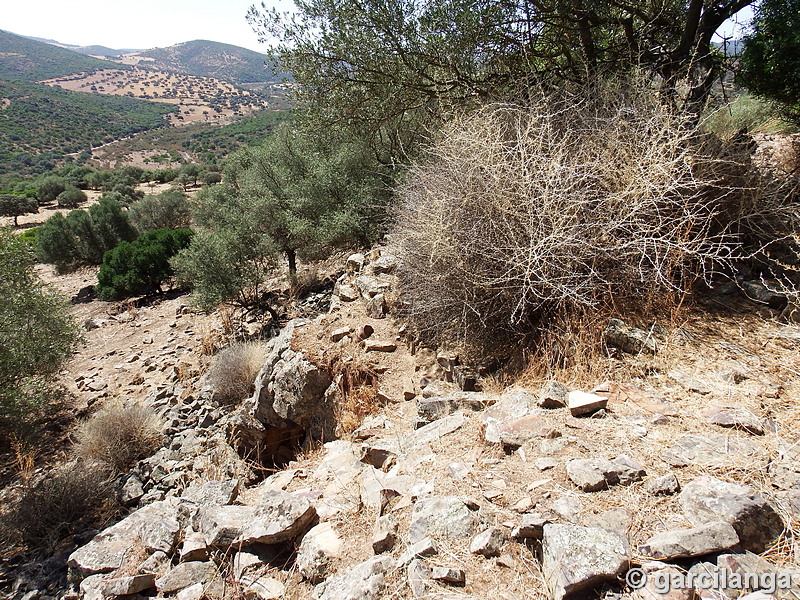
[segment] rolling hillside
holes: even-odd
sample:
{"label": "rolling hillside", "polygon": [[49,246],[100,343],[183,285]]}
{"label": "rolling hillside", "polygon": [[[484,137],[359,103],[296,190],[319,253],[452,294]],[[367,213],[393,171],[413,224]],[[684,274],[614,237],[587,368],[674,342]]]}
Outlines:
{"label": "rolling hillside", "polygon": [[158,48],[129,54],[122,58],[127,62],[138,59],[141,66],[192,75],[215,78],[237,84],[246,84],[266,82],[277,82],[281,80],[281,76],[275,76],[270,68],[265,67],[265,61],[269,60],[268,56],[233,45],[204,40],[195,40],[164,48]]}
{"label": "rolling hillside", "polygon": [[34,82],[49,78],[66,76],[81,72],[89,72],[100,69],[117,68],[129,68],[116,63],[98,59],[64,48],[0,30],[0,79]]}

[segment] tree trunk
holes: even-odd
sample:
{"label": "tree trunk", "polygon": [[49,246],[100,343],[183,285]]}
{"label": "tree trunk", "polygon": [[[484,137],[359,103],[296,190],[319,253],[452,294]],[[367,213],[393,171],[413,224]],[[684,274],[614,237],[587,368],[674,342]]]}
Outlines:
{"label": "tree trunk", "polygon": [[285,250],[287,256],[289,269],[289,274],[292,276],[296,275],[297,271],[296,257],[296,253],[295,249],[289,248]]}

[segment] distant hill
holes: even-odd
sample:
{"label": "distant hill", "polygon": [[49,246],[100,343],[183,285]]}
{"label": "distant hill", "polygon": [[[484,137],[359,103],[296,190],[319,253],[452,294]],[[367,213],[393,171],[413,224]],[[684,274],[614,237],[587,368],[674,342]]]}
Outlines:
{"label": "distant hill", "polygon": [[237,84],[245,84],[265,82],[277,82],[281,80],[281,76],[275,76],[270,68],[265,67],[265,61],[269,60],[269,56],[233,45],[205,40],[195,40],[163,48],[157,48],[134,53],[132,55],[152,59],[144,64],[148,67],[192,75],[215,78]]}
{"label": "distant hill", "polygon": [[92,71],[107,68],[121,68],[120,64],[86,56],[75,51],[0,30],[0,79],[34,82],[45,79],[70,75],[75,73]]}
{"label": "distant hill", "polygon": [[33,36],[23,36],[29,39],[54,45],[87,55],[91,55],[109,57],[117,57],[123,54],[137,52],[142,49],[115,49],[100,45],[94,45],[84,46],[69,44],[46,38],[41,38]]}
{"label": "distant hill", "polygon": [[177,111],[177,106],[121,96],[108,96],[66,91],[40,84],[18,81],[0,81],[0,174],[15,171],[22,173],[33,173],[52,168],[52,161],[57,160],[65,154],[78,152],[125,136],[166,125],[165,115]]}

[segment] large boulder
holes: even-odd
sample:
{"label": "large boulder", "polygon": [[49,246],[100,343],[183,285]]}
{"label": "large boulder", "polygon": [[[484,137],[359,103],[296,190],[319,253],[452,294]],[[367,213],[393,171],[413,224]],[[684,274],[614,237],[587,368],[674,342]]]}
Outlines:
{"label": "large boulder", "polygon": [[713,522],[696,528],[673,530],[657,534],[649,538],[639,549],[641,554],[660,560],[668,560],[706,555],[728,549],[738,544],[739,538],[736,532],[730,524],[722,522]]}
{"label": "large boulder", "polygon": [[77,549],[69,556],[68,565],[80,577],[85,577],[93,574],[110,572],[122,566],[130,555],[130,549],[141,545],[149,553],[161,551],[169,555],[175,549],[181,529],[179,520],[178,501],[171,499],[151,503],[134,512],[121,521],[99,533],[87,544]]}
{"label": "large boulder", "polygon": [[297,319],[289,322],[278,336],[269,342],[265,361],[255,381],[255,392],[247,404],[252,415],[267,426],[290,430],[299,426],[315,439],[328,442],[334,430],[333,407],[326,392],[332,384],[329,372],[309,360],[305,355],[292,349],[292,342],[296,329],[303,326],[305,322]]}
{"label": "large boulder", "polygon": [[372,558],[361,563],[341,574],[331,577],[316,587],[313,596],[316,600],[376,600],[384,597],[386,573],[396,566],[394,560],[386,555]]}
{"label": "large boulder", "polygon": [[739,537],[741,544],[745,549],[758,553],[765,551],[784,532],[784,523],[780,516],[765,498],[749,487],[730,483],[708,476],[702,476],[693,480],[686,485],[680,495],[680,502],[683,510],[692,525],[701,525],[716,521],[723,521],[732,525]]}
{"label": "large boulder", "polygon": [[567,595],[594,587],[606,582],[616,580],[628,567],[626,543],[615,533],[600,528],[553,524],[546,524],[543,531],[542,554],[542,570],[545,583],[553,600],[561,600]]}

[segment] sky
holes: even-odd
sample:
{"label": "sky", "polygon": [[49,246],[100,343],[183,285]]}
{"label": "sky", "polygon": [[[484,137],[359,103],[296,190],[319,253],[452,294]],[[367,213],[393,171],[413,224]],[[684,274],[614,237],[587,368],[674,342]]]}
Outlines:
{"label": "sky", "polygon": [[[101,45],[116,49],[145,49],[168,46],[197,39],[203,39],[232,44],[261,52],[267,51],[244,18],[251,4],[261,4],[259,0],[23,0],[6,2],[0,14],[0,28],[16,34],[55,40],[61,43],[79,45]],[[287,10],[294,4],[289,0],[266,0],[267,6],[276,6],[281,10]]]}
{"label": "sky", "polygon": [[[62,43],[78,45],[101,45],[116,49],[145,49],[167,46],[197,39],[204,39],[232,44],[261,52],[267,51],[244,18],[248,9],[256,0],[24,0],[6,3],[0,18],[0,28],[21,35],[51,39]],[[741,38],[742,26],[729,22],[723,28],[725,34]],[[290,0],[266,0],[267,6],[275,6],[284,12],[294,5]],[[752,10],[748,8],[738,13],[738,23],[746,23],[752,15]]]}

